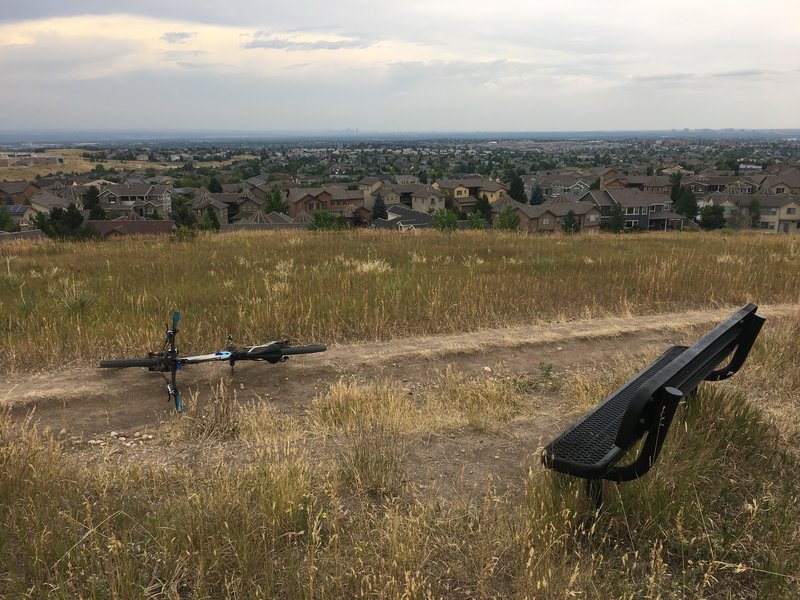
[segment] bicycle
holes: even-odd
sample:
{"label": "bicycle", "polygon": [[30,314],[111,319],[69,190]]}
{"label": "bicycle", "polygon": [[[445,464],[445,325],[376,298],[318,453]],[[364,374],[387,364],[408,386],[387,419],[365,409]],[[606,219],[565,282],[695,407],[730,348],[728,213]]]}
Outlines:
{"label": "bicycle", "polygon": [[[288,340],[278,340],[255,346],[236,348],[233,344],[232,336],[228,335],[226,348],[216,353],[181,357],[176,345],[180,312],[174,311],[172,318],[172,325],[166,331],[164,343],[160,351],[148,353],[146,358],[119,359],[100,360],[99,368],[117,368],[146,367],[150,371],[159,372],[167,383],[168,399],[174,400],[177,413],[183,412],[185,407],[177,387],[176,374],[178,369],[188,365],[210,362],[229,362],[232,374],[236,362],[245,361],[266,361],[272,364],[285,361],[292,355],[315,353],[325,351],[327,346],[320,344],[291,346]],[[171,373],[168,380],[165,373]]]}

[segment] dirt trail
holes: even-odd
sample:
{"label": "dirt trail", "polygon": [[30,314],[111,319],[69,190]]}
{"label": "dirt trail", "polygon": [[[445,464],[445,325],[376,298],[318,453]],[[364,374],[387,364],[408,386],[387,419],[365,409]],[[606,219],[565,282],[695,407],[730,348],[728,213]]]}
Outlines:
{"label": "dirt trail", "polygon": [[[615,357],[639,355],[649,350],[692,339],[697,328],[708,327],[728,316],[735,307],[655,315],[599,319],[490,330],[472,333],[414,338],[333,346],[325,353],[301,356],[279,365],[240,363],[233,379],[240,399],[269,401],[280,413],[304,413],[315,395],[342,377],[388,380],[410,387],[427,382],[434,374],[451,365],[468,375],[502,363],[511,372],[534,372],[541,363],[551,365],[555,373],[602,364]],[[0,392],[0,404],[11,405],[18,416],[34,410],[35,419],[57,431],[63,429],[72,434],[92,435],[99,432],[156,426],[174,412],[160,375],[140,369],[101,370],[71,368],[40,373],[0,376],[4,391]],[[179,383],[186,396],[204,403],[213,384],[228,373],[227,367],[217,364],[191,366],[181,371]],[[786,304],[761,306],[760,313],[774,318],[796,312],[800,307]],[[559,407],[555,407],[553,420],[548,429],[558,424]]]}

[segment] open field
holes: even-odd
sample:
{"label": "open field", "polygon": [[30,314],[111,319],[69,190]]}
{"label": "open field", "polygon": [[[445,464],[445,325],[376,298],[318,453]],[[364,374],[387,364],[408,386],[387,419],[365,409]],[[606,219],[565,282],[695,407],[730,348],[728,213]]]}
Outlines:
{"label": "open field", "polygon": [[[135,161],[105,160],[101,162],[92,162],[81,156],[93,151],[77,148],[60,149],[48,150],[47,154],[59,155],[64,157],[64,163],[57,165],[40,165],[28,167],[0,167],[0,180],[19,180],[32,181],[38,176],[54,175],[60,172],[66,174],[79,174],[93,170],[98,164],[102,164],[107,170],[113,168],[119,171],[153,168],[157,171],[174,168],[182,163]],[[241,155],[227,161],[207,162],[201,163],[205,166],[216,167],[230,164],[235,161],[251,159],[255,157],[247,155]]]}
{"label": "open field", "polygon": [[297,342],[337,343],[450,333],[613,316],[634,316],[739,305],[751,300],[763,304],[800,303],[800,239],[782,236],[700,234],[546,237],[467,232],[451,235],[429,232],[414,235],[360,231],[342,234],[283,233],[203,236],[192,242],[176,243],[167,238],[111,242],[6,244],[0,250],[0,370],[59,365],[141,353],[156,344],[173,309],[182,310],[182,350],[205,352],[221,345],[229,332],[240,345],[285,337]]}
{"label": "open field", "polygon": [[[799,246],[787,238],[705,235],[545,238],[480,234],[402,236],[358,233],[344,237],[305,234],[200,238],[191,244],[147,241],[0,246],[0,299],[3,303],[4,405],[15,407],[0,420],[0,597],[127,598],[796,598],[800,592],[800,473],[796,448],[800,438],[800,317],[795,262]],[[592,521],[579,484],[540,470],[537,450],[583,410],[594,404],[669,344],[689,342],[747,299],[763,305],[768,321],[743,372],[723,384],[710,386],[680,411],[656,468],[640,481],[606,489],[607,503]],[[172,307],[184,310],[182,352],[220,346],[229,330],[243,343],[280,335],[332,344],[327,353],[294,358],[286,365],[244,365],[231,380],[217,364],[186,369],[180,375],[192,409],[182,418],[171,413],[159,376],[140,369],[100,372],[91,365],[99,357],[140,354],[157,342]],[[55,433],[45,436],[31,424],[38,419]]]}

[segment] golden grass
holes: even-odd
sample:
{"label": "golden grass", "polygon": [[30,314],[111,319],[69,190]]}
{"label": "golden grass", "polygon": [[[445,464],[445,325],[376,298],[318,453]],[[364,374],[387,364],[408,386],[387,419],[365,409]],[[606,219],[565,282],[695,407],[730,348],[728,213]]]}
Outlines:
{"label": "golden grass", "polygon": [[[223,443],[227,460],[185,461],[116,461],[109,455],[98,464],[66,450],[60,443],[28,426],[16,429],[5,414],[0,420],[0,547],[0,596],[195,598],[280,598],[347,597],[400,598],[743,597],[795,598],[798,592],[800,488],[796,461],[780,451],[773,428],[742,395],[707,387],[677,418],[658,465],[642,480],[606,490],[606,506],[589,521],[581,483],[552,473],[530,472],[523,493],[499,494],[490,479],[478,501],[427,495],[407,482],[405,416],[370,405],[365,399],[386,400],[388,391],[371,385],[335,384],[301,425],[307,438],[287,437],[278,426],[259,440],[237,441],[251,418],[265,422],[248,407],[234,416],[240,432],[213,436],[206,427],[185,440]],[[332,436],[341,436],[333,461],[320,461],[307,451]],[[235,399],[221,386],[216,399],[236,407]],[[175,442],[170,439],[152,452],[172,454]],[[462,390],[470,394],[469,384],[452,372]],[[474,394],[481,395],[482,382],[476,378]],[[213,451],[205,444],[197,453]]]}
{"label": "golden grass", "polygon": [[221,345],[230,331],[241,344],[286,336],[296,342],[344,342],[376,340],[610,316],[640,317],[664,312],[738,305],[751,300],[762,304],[800,302],[800,239],[782,236],[698,234],[544,237],[482,232],[398,234],[383,232],[356,231],[336,234],[293,232],[262,234],[203,235],[188,244],[162,239],[77,243],[19,243],[0,246],[0,359],[4,368],[28,368],[108,357],[138,355],[154,347],[173,308],[182,310],[182,350],[204,352]]}

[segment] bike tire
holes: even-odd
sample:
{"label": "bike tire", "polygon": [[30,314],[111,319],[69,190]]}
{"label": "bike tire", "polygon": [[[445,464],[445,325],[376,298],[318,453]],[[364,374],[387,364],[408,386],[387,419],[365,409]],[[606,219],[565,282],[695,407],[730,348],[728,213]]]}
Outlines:
{"label": "bike tire", "polygon": [[288,346],[280,349],[283,355],[295,355],[322,352],[326,350],[326,345],[320,344],[310,344],[312,345],[294,346]]}
{"label": "bike tire", "polygon": [[117,368],[140,367],[155,367],[159,365],[159,358],[155,357],[147,357],[149,358],[127,359],[118,359],[102,360],[98,363],[100,368]]}

